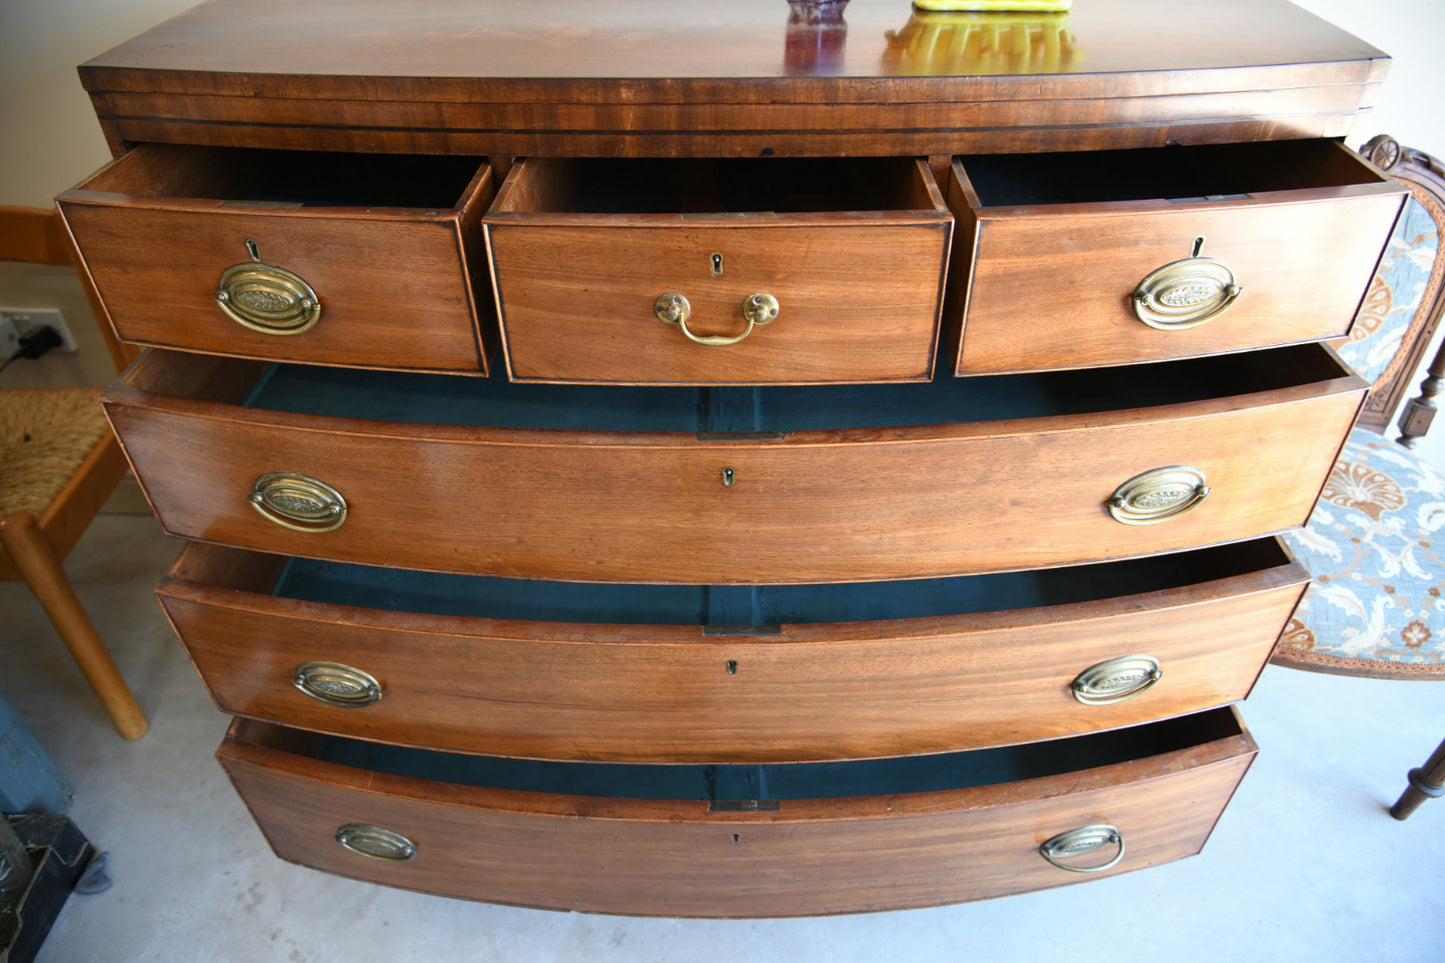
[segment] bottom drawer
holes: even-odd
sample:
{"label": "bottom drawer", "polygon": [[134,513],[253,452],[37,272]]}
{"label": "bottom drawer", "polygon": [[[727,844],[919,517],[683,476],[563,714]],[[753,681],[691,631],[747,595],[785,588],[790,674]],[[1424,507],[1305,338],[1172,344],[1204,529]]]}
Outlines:
{"label": "bottom drawer", "polygon": [[1233,709],[1220,709],[1148,725],[1021,747],[856,762],[745,766],[671,766],[588,763],[553,763],[440,753],[321,736],[248,720],[235,722],[217,755],[278,857],[344,876],[442,895],[517,905],[616,914],[703,917],[803,916],[912,908],[1007,895],[1158,864],[1199,852],[1253,757],[1256,745]]}

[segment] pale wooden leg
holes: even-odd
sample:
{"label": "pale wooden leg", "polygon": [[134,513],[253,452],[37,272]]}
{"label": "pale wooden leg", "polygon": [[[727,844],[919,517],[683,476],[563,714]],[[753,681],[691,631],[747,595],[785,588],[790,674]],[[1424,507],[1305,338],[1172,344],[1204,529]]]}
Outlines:
{"label": "pale wooden leg", "polygon": [[34,515],[28,512],[17,512],[0,519],[0,541],[24,580],[43,607],[121,735],[128,739],[138,738],[147,731],[148,722],[91,623]]}
{"label": "pale wooden leg", "polygon": [[1409,786],[1390,810],[1390,815],[1399,820],[1403,820],[1415,811],[1426,799],[1437,798],[1445,793],[1442,788],[1445,784],[1445,742],[1442,742],[1422,768],[1409,770]]}

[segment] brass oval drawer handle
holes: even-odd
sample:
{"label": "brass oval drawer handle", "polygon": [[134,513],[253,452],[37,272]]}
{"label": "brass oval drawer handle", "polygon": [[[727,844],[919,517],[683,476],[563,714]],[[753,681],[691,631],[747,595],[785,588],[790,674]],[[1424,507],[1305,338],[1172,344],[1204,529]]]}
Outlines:
{"label": "brass oval drawer handle", "polygon": [[1213,258],[1196,256],[1172,262],[1156,269],[1140,281],[1130,299],[1136,315],[1142,323],[1158,330],[1182,330],[1202,324],[1226,310],[1242,293],[1232,270],[1223,262]]}
{"label": "brass oval drawer handle", "polygon": [[694,334],[687,326],[687,321],[690,316],[690,304],[685,296],[676,292],[665,292],[657,297],[654,303],[654,313],[663,323],[676,324],[688,339],[698,344],[708,346],[725,346],[739,343],[750,335],[756,325],[766,324],[776,319],[780,310],[778,302],[772,295],[760,292],[749,295],[742,303],[742,314],[747,323],[743,332],[735,336],[705,336]]}
{"label": "brass oval drawer handle", "polygon": [[283,471],[266,473],[256,479],[248,499],[257,512],[270,521],[287,529],[307,533],[320,533],[335,530],[345,522],[347,515],[346,501],[336,489],[319,480],[303,474]]}
{"label": "brass oval drawer handle", "polygon": [[222,273],[215,296],[216,303],[227,316],[248,329],[270,335],[296,335],[311,329],[319,319],[321,311],[320,300],[310,285],[296,274],[277,266],[258,261],[235,264]]}
{"label": "brass oval drawer handle", "polygon": [[1129,699],[1149,689],[1163,677],[1158,660],[1148,655],[1132,655],[1111,659],[1094,665],[1082,671],[1071,683],[1072,694],[1079,703],[1092,706],[1112,705]]}
{"label": "brass oval drawer handle", "polygon": [[297,666],[293,679],[294,686],[306,695],[332,706],[344,708],[362,708],[376,704],[382,698],[382,687],[374,677],[364,671],[339,663],[324,661],[310,661]]}
{"label": "brass oval drawer handle", "polygon": [[417,846],[403,835],[379,827],[363,824],[345,824],[336,831],[335,838],[338,843],[350,851],[369,858],[390,862],[407,862],[415,857]]}
{"label": "brass oval drawer handle", "polygon": [[[1039,848],[1040,854],[1051,864],[1063,870],[1076,873],[1096,873],[1105,871],[1119,864],[1125,853],[1125,846],[1122,836],[1116,827],[1106,824],[1095,824],[1060,833],[1043,843]],[[1061,861],[1101,849],[1111,845],[1117,847],[1114,855],[1106,863],[1090,866],[1072,865]]]}
{"label": "brass oval drawer handle", "polygon": [[1179,517],[1197,507],[1211,492],[1202,471],[1187,465],[1179,465],[1157,468],[1137,475],[1121,484],[1106,502],[1108,510],[1114,519],[1124,524],[1136,525],[1153,524]]}

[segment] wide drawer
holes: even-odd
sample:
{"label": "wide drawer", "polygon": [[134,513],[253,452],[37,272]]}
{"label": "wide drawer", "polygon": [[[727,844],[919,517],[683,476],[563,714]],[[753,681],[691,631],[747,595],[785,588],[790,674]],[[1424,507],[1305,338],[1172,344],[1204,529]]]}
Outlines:
{"label": "wide drawer", "polygon": [[637,384],[852,383],[928,379],[932,372],[952,218],[926,164],[912,159],[793,160],[582,160],[531,158],[513,168],[484,221],[509,373],[518,381]]}
{"label": "wide drawer", "polygon": [[1095,366],[1201,355],[1336,337],[1347,333],[1403,203],[1406,190],[1341,145],[1329,140],[1096,152],[962,157],[954,161],[949,200],[959,221],[948,324],[962,328],[961,350],[951,356],[958,374]]}
{"label": "wide drawer", "polygon": [[1327,348],[1311,346],[1138,368],[1126,379],[1104,370],[854,388],[628,389],[514,385],[499,381],[248,363],[154,351],[141,359],[103,396],[108,415],[164,528],[187,538],[302,556],[420,569],[530,578],[675,583],[833,582],[925,577],[1028,568],[1160,553],[1279,532],[1304,524],[1356,412],[1364,387]]}
{"label": "wide drawer", "polygon": [[501,903],[607,913],[710,917],[765,917],[832,914],[927,906],[1029,891],[1153,865],[1199,852],[1253,757],[1255,744],[1231,709],[1033,746],[931,757],[790,766],[637,766],[591,763],[551,764],[400,749],[315,736],[244,720],[236,722],[217,755],[279,857],[346,876],[433,893]]}
{"label": "wide drawer", "polygon": [[1226,704],[1246,697],[1308,579],[1272,539],[1154,559],[1026,573],[896,583],[757,587],[604,586],[447,576],[259,555],[193,544],[156,591],[221,710],[320,732],[440,749],[553,759],[777,762],[912,754],[1025,742],[1123,726]]}
{"label": "wide drawer", "polygon": [[472,373],[485,371],[496,335],[478,223],[495,191],[489,166],[476,159],[140,145],[57,200],[117,335],[124,341],[241,357],[291,360],[311,363]]}

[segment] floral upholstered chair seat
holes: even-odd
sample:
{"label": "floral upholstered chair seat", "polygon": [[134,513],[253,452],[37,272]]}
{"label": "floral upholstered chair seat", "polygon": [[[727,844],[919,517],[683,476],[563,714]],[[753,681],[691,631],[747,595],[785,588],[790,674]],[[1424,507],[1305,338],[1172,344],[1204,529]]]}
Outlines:
{"label": "floral upholstered chair seat", "polygon": [[1274,661],[1318,670],[1377,676],[1410,676],[1445,670],[1445,595],[1441,585],[1445,566],[1445,475],[1409,451],[1364,429],[1356,429],[1348,440],[1306,529],[1288,537],[1291,547],[1316,580],[1282,636]]}

